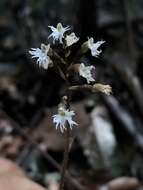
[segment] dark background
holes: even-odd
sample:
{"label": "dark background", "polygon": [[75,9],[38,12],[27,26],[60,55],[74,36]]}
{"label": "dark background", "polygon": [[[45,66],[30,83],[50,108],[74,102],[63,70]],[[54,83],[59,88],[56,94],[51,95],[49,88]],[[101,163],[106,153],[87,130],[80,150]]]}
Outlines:
{"label": "dark background", "polygon": [[[59,173],[55,167],[37,148],[38,145],[44,146],[44,150],[60,164],[62,163],[63,143],[63,136],[56,132],[51,120],[51,110],[55,113],[58,104],[63,93],[64,84],[62,80],[51,70],[46,71],[38,67],[31,58],[28,52],[31,47],[39,47],[41,43],[48,43],[48,35],[50,34],[49,25],[55,26],[60,21],[64,26],[69,25],[80,39],[79,45],[86,41],[88,37],[94,37],[95,41],[103,39],[107,42],[103,47],[103,52],[99,58],[94,58],[87,54],[84,60],[95,65],[96,69],[96,82],[101,82],[112,86],[113,92],[110,97],[99,94],[77,93],[73,95],[72,104],[77,112],[77,121],[80,125],[73,133],[75,140],[70,154],[69,171],[81,183],[88,187],[123,176],[132,176],[142,181],[143,177],[143,94],[143,77],[142,73],[143,47],[143,0],[54,0],[1,0],[0,3],[0,140],[0,155],[11,159],[23,167],[30,177],[46,187],[45,176],[53,175],[53,180],[58,181],[57,176]],[[9,135],[12,139],[10,143],[5,140]],[[96,131],[96,124],[101,130]],[[38,143],[36,147],[31,140]],[[96,116],[97,120],[93,121]]]}

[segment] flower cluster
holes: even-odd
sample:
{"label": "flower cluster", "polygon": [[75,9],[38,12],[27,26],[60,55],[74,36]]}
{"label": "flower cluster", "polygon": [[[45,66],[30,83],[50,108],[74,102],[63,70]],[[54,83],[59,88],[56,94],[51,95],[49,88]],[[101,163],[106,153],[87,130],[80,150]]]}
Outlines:
{"label": "flower cluster", "polygon": [[[61,44],[63,48],[65,53],[64,57],[60,56],[57,52],[55,52],[49,43],[48,45],[43,44],[42,43],[40,48],[32,48],[29,52],[33,58],[37,60],[37,64],[41,67],[45,69],[48,69],[50,65],[51,65],[58,68],[59,74],[67,83],[68,79],[69,73],[71,67],[77,66],[74,68],[77,68],[76,72],[80,76],[86,79],[87,83],[87,84],[86,88],[89,89],[90,87],[92,92],[99,91],[101,91],[105,93],[105,94],[109,94],[111,91],[110,86],[94,85],[97,84],[91,85],[89,84],[95,82],[95,79],[93,73],[95,73],[95,67],[92,65],[88,65],[84,63],[77,64],[83,54],[90,50],[93,57],[98,57],[102,51],[100,46],[106,41],[98,41],[95,43],[93,38],[89,38],[85,43],[83,43],[80,49],[74,57],[72,61],[69,64],[69,61],[66,61],[71,54],[72,49],[71,46],[79,41],[79,37],[76,36],[74,32],[70,33],[68,32],[72,29],[68,26],[64,26],[60,23],[58,23],[56,27],[52,26],[49,26],[51,33],[48,38],[52,38],[52,40],[53,44],[57,43]],[[67,125],[71,130],[74,125],[78,125],[77,124],[73,119],[74,114],[75,115],[74,111],[70,111],[69,109],[65,109],[64,106],[63,106],[58,109],[58,114],[57,114],[53,116],[53,121],[56,125],[56,129],[59,128],[62,133],[67,129]],[[75,59],[76,57],[80,58],[76,61]],[[76,88],[70,88],[73,89],[78,89],[77,85]],[[63,64],[62,66],[60,65]]]}

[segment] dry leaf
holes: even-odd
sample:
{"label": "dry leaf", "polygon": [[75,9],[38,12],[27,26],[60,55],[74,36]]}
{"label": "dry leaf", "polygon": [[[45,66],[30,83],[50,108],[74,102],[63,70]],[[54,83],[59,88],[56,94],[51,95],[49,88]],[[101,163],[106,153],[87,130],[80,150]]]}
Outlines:
{"label": "dry leaf", "polygon": [[11,173],[12,174],[2,175],[0,177],[0,190],[44,190],[44,188],[34,182],[33,182],[30,180],[24,177],[20,176],[16,176]]}
{"label": "dry leaf", "polygon": [[134,190],[140,186],[138,179],[137,179],[133,177],[120,177],[111,181],[107,184],[109,190]]}
{"label": "dry leaf", "polygon": [[25,175],[22,169],[21,169],[15,164],[11,161],[7,159],[3,158],[0,158],[0,176],[5,175],[7,172],[7,174],[11,174],[17,176],[25,176]]}
{"label": "dry leaf", "polygon": [[7,159],[1,158],[0,159],[0,190],[44,190],[44,188],[36,183],[27,178],[26,177],[24,173],[20,167],[19,167],[11,161]]}

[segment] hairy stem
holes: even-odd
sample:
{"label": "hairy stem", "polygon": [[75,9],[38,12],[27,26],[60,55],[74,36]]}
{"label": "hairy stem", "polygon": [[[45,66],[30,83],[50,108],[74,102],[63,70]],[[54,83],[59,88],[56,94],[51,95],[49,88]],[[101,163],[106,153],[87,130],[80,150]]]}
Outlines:
{"label": "hairy stem", "polygon": [[64,186],[65,178],[66,171],[69,157],[69,152],[70,138],[70,130],[68,125],[67,128],[67,129],[65,133],[65,140],[64,155],[63,164],[61,174],[60,189],[60,190],[64,190]]}

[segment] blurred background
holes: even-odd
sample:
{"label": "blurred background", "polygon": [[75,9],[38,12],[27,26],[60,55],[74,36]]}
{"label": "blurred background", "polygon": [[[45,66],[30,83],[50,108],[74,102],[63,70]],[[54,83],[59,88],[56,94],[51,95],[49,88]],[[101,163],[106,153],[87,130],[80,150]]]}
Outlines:
{"label": "blurred background", "polygon": [[94,58],[87,54],[83,59],[85,62],[94,64],[96,68],[96,82],[100,82],[112,85],[113,91],[112,96],[105,96],[101,94],[90,94],[85,92],[75,93],[72,100],[72,106],[76,113],[76,120],[80,125],[72,133],[73,139],[68,170],[71,176],[68,176],[66,180],[66,189],[72,189],[83,190],[87,189],[96,190],[96,189],[107,190],[142,189],[143,171],[143,77],[142,73],[143,47],[143,0],[46,0],[0,0],[0,157],[0,190],[19,189],[24,190],[28,190],[28,184],[33,185],[33,189],[41,190],[44,187],[50,190],[58,190],[60,175],[59,168],[62,164],[64,145],[64,140],[63,135],[56,131],[51,120],[51,115],[57,111],[57,106],[63,93],[64,85],[63,81],[51,70],[46,71],[38,67],[29,55],[28,51],[32,47],[39,47],[41,43],[48,43],[48,37],[50,33],[48,26],[51,25],[55,26],[60,21],[64,26],[69,25],[80,39],[79,46],[90,37],[94,37],[95,41],[101,40],[105,40],[106,42],[103,48],[103,52],[99,58]]}

